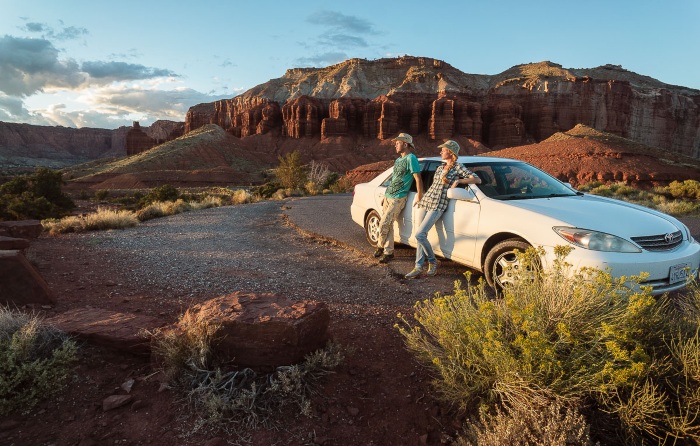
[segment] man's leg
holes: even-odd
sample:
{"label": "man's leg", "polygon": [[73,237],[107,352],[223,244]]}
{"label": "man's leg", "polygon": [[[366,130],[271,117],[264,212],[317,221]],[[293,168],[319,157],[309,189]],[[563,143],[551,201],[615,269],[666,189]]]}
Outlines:
{"label": "man's leg", "polygon": [[388,255],[393,254],[394,248],[394,222],[398,220],[407,200],[407,196],[399,199],[385,198],[383,208],[383,215],[380,224],[380,232],[377,246],[384,247],[384,254]]}

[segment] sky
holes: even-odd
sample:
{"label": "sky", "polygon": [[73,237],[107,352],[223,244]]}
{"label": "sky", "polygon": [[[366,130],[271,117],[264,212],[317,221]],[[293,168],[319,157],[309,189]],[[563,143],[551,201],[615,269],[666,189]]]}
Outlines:
{"label": "sky", "polygon": [[146,126],[159,119],[184,121],[189,106],[234,97],[255,86],[284,75],[288,68],[329,66],[351,58],[377,59],[407,55],[440,59],[466,73],[494,75],[520,64],[549,60],[566,68],[591,68],[607,64],[621,65],[624,69],[674,85],[700,89],[700,0],[591,0],[584,2],[541,0],[381,1],[247,0],[146,1],[55,0],[0,0],[0,121],[70,127],[116,128],[137,121]]}

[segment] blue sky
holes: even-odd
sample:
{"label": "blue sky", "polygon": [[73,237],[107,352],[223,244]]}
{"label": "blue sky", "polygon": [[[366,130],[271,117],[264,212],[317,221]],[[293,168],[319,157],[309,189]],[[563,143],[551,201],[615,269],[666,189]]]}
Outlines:
{"label": "blue sky", "polygon": [[354,57],[370,59],[408,55],[438,58],[465,72],[476,74],[497,74],[519,64],[548,60],[569,68],[590,68],[610,63],[669,84],[700,89],[700,0],[590,0],[586,2],[493,0],[431,1],[368,1],[336,2],[305,0],[289,1],[195,1],[187,3],[171,1],[0,0],[0,121],[62,126],[114,128],[136,120],[147,126],[157,119],[183,120],[189,106],[235,96],[248,89],[284,74],[286,69],[296,67],[323,67]]}

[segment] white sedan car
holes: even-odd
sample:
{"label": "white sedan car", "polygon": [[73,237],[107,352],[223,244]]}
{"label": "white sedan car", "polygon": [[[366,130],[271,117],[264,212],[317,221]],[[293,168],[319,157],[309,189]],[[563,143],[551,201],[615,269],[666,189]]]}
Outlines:
{"label": "white sedan car", "polygon": [[[544,264],[550,264],[555,257],[554,248],[559,245],[570,245],[573,249],[566,260],[576,268],[591,267],[610,272],[614,277],[638,275],[642,272],[649,273],[648,280],[642,284],[653,287],[653,294],[684,288],[689,277],[697,275],[700,262],[700,245],[692,237],[688,228],[675,218],[648,208],[604,197],[581,193],[546,173],[522,161],[493,157],[470,156],[459,158],[459,162],[483,179],[481,184],[452,189],[448,193],[449,207],[428,235],[437,255],[447,258],[483,273],[491,286],[500,288],[510,280],[511,270],[507,265],[517,266],[515,252],[532,246],[544,248]],[[353,221],[364,227],[369,243],[375,246],[377,241],[382,199],[391,177],[391,168],[371,181],[355,186],[351,212]],[[416,184],[395,227],[395,241],[415,247],[412,218]],[[434,173],[441,160],[437,157],[420,159],[422,180],[426,190],[431,184]]]}

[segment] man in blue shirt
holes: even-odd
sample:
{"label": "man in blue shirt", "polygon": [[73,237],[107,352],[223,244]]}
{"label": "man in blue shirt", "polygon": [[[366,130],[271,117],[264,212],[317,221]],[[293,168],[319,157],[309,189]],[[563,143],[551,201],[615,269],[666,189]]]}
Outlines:
{"label": "man in blue shirt", "polygon": [[401,133],[393,139],[396,153],[401,156],[395,161],[390,183],[385,192],[382,215],[379,228],[380,232],[374,256],[380,258],[379,263],[388,263],[394,256],[394,223],[399,217],[406,204],[407,196],[414,178],[417,186],[417,194],[416,201],[421,200],[423,193],[423,188],[418,160],[411,150],[415,148],[411,136],[406,133]]}

